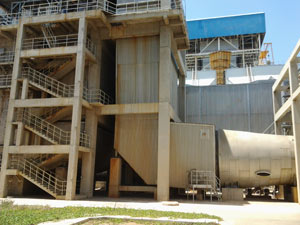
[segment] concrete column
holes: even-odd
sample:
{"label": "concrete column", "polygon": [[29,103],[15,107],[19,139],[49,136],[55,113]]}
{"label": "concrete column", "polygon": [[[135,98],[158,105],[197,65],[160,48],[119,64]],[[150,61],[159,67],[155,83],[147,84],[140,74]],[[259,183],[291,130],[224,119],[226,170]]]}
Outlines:
{"label": "concrete column", "polygon": [[172,61],[171,56],[171,38],[172,32],[168,26],[161,26],[160,31],[160,54],[159,75],[159,102],[170,102],[171,96],[170,97],[171,91],[171,65]]}
{"label": "concrete column", "polygon": [[[94,188],[94,174],[96,151],[97,135],[97,131],[98,119],[96,114],[94,110],[86,110],[85,121],[86,121],[85,128],[87,133],[90,137],[90,141],[91,145],[90,149],[91,153],[82,153],[82,166],[81,177],[80,194],[85,195],[88,197],[92,197]],[[89,69],[87,77],[88,83],[88,89],[100,89],[101,73],[101,65],[102,47],[102,43],[100,35],[92,29],[92,39],[94,43],[97,47],[97,56],[96,54],[97,62],[89,64]]]}
{"label": "concrete column", "polygon": [[22,88],[21,99],[23,100],[28,98],[29,83],[28,79],[24,79],[22,84]]}
{"label": "concrete column", "polygon": [[159,102],[158,125],[158,157],[157,180],[157,201],[164,201],[169,200],[169,171],[170,149],[170,120],[169,107],[171,99],[170,92],[171,94],[171,44],[172,32],[169,27],[165,26],[161,26],[160,31],[160,54],[159,77]]}
{"label": "concrete column", "polygon": [[[299,100],[292,102],[292,120],[293,126],[294,142],[295,160],[296,167],[296,171],[297,189],[298,193],[300,193],[300,104]],[[298,200],[299,204],[300,202],[300,197]]]}
{"label": "concrete column", "polygon": [[82,111],[83,82],[84,80],[85,58],[85,49],[87,29],[87,23],[86,18],[80,18],[79,22],[78,39],[78,43],[76,61],[75,79],[74,100],[72,114],[71,134],[70,147],[69,159],[68,164],[68,173],[67,182],[66,199],[68,200],[72,200],[75,198],[76,192],[77,168],[78,168],[78,155],[80,140],[80,130]]}
{"label": "concrete column", "polygon": [[86,195],[88,197],[93,197],[94,179],[95,159],[96,151],[97,133],[98,119],[96,114],[94,110],[86,110],[86,130],[88,134],[90,137],[90,141],[91,145],[89,153],[82,153],[82,168],[81,177],[80,194]]}
{"label": "concrete column", "polygon": [[12,144],[13,140],[13,127],[12,123],[14,118],[14,113],[15,109],[14,104],[14,100],[16,99],[18,92],[17,87],[18,85],[17,80],[21,70],[22,62],[21,57],[20,59],[23,37],[24,39],[24,25],[22,21],[22,19],[18,25],[18,27],[16,40],[15,55],[12,76],[12,80],[10,92],[10,98],[8,106],[8,111],[7,115],[5,132],[4,141],[4,145],[2,159],[2,164],[0,176],[0,198],[8,196],[7,195],[7,178],[6,171],[8,163],[9,157],[8,147]]}
{"label": "concrete column", "polygon": [[24,136],[24,124],[22,123],[18,123],[16,138],[16,146],[19,146],[23,144]]}
{"label": "concrete column", "polygon": [[291,91],[290,95],[292,95],[298,87],[299,86],[298,73],[299,75],[298,70],[298,69],[296,60],[292,61],[291,60],[289,67],[289,72],[290,88],[290,93]]}
{"label": "concrete column", "polygon": [[110,168],[109,187],[109,197],[114,198],[119,198],[120,194],[119,191],[119,187],[121,183],[121,169],[122,163],[120,158],[111,158],[110,163]]}
{"label": "concrete column", "polygon": [[165,26],[161,26],[160,31],[160,54],[159,77],[159,102],[158,125],[158,157],[157,180],[157,201],[165,201],[169,200],[169,171],[170,149],[170,121],[169,106],[171,99],[171,65],[172,61],[171,56],[171,44],[172,32],[169,27]]}
{"label": "concrete column", "polygon": [[160,201],[168,201],[169,199],[169,171],[170,165],[169,167],[170,161],[170,120],[169,107],[169,103],[159,103],[158,129],[158,157],[157,180],[157,200]]}

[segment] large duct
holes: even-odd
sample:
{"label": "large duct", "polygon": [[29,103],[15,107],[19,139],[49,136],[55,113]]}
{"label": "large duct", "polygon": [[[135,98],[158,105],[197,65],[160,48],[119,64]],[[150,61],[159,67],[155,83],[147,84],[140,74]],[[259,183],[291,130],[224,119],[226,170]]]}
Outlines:
{"label": "large duct", "polygon": [[295,163],[293,141],[293,137],[289,136],[281,136],[226,130],[218,130],[219,142],[219,169],[221,182],[223,187],[230,186],[245,188],[250,187],[258,187],[276,185],[284,185],[288,184],[293,185],[295,181]]}

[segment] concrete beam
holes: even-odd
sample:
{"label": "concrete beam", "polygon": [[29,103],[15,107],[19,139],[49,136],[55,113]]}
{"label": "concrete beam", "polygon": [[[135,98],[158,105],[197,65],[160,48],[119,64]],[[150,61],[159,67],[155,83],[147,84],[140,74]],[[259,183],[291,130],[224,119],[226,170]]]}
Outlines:
{"label": "concrete beam", "polygon": [[15,107],[18,108],[25,108],[44,107],[53,107],[72,106],[73,104],[73,98],[48,98],[44,99],[34,99],[18,100],[14,100]]}
{"label": "concrete beam", "polygon": [[23,50],[21,53],[21,57],[24,58],[31,58],[48,57],[63,56],[68,55],[72,55],[76,54],[77,48],[77,46],[71,46],[67,47],[62,47],[43,49],[39,49]]}
{"label": "concrete beam", "polygon": [[136,114],[153,114],[158,113],[159,104],[157,103],[143,103],[139,104],[128,104],[108,105],[98,106],[96,111],[98,116],[111,115],[117,115]]}
{"label": "concrete beam", "polygon": [[8,149],[9,153],[12,154],[68,154],[69,152],[69,145],[36,145],[38,146],[32,145],[25,146],[20,145],[22,146],[9,146]]}
{"label": "concrete beam", "polygon": [[158,188],[151,186],[119,186],[119,191],[128,192],[156,192],[156,189]]}

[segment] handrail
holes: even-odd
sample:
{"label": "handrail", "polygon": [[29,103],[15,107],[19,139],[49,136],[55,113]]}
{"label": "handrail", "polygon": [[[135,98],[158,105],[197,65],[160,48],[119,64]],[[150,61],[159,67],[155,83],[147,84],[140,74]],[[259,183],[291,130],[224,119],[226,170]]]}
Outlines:
{"label": "handrail", "polygon": [[[67,85],[50,77],[43,74],[38,71],[35,70],[30,67],[25,67],[22,71],[22,76],[23,78],[27,78],[32,82],[44,88],[49,90],[52,93],[58,97],[73,97],[74,95],[74,85]],[[83,99],[84,99],[90,103],[112,104],[113,100],[110,96],[100,89],[90,89],[84,88],[83,91]]]}
{"label": "handrail", "polygon": [[[69,145],[70,143],[71,132],[62,130],[63,129],[59,128],[43,119],[31,113],[27,110],[21,110],[17,115],[17,121],[20,121],[34,130],[39,133],[45,136],[54,142],[63,145]],[[86,147],[90,147],[90,139],[89,135],[84,132],[80,132],[80,146]]]}
{"label": "handrail", "polygon": [[0,55],[0,63],[14,62],[14,60],[15,52],[13,51],[7,51],[1,54]]}
{"label": "handrail", "polygon": [[100,89],[90,89],[84,88],[83,93],[83,98],[90,103],[100,103],[105,105],[106,104],[111,104],[113,103],[113,99],[110,96]]}
{"label": "handrail", "polygon": [[48,190],[55,194],[60,195],[65,195],[66,191],[67,181],[63,180],[61,180],[57,178],[48,172],[42,169],[27,159],[22,159],[19,157],[12,157],[10,161],[10,168],[19,170],[23,174],[36,182],[37,182]]}
{"label": "handrail", "polygon": [[47,89],[52,93],[58,97],[73,97],[74,93],[74,85],[67,85],[50,77],[43,74],[38,71],[35,70],[30,67],[26,67],[24,68],[23,68],[21,76],[24,78],[27,78],[32,82],[42,87]]}
{"label": "handrail", "polygon": [[11,85],[12,76],[10,75],[0,75],[0,88],[9,88]]}

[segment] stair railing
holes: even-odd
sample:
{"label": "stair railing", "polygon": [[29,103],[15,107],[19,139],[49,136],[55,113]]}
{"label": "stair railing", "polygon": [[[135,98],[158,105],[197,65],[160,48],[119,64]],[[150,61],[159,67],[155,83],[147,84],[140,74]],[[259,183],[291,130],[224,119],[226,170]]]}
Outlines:
{"label": "stair railing", "polygon": [[51,192],[57,195],[65,195],[66,191],[67,181],[62,180],[58,179],[54,176],[34,164],[27,159],[22,159],[19,157],[11,157],[10,164],[10,168],[13,169],[19,170],[19,171],[30,179],[47,189]]}

